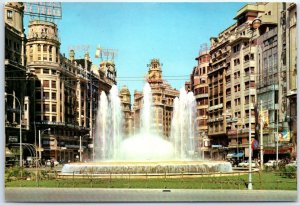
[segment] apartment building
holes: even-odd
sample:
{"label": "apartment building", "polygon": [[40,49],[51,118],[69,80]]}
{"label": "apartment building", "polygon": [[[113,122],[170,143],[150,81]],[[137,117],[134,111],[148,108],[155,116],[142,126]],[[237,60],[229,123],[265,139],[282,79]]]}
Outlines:
{"label": "apartment building", "polygon": [[217,159],[224,159],[226,155],[226,151],[228,144],[227,132],[226,125],[227,127],[226,118],[224,114],[226,111],[226,85],[226,75],[230,68],[230,60],[231,48],[229,45],[231,32],[235,29],[236,25],[234,24],[225,30],[220,33],[217,37],[213,37],[210,39],[211,43],[211,47],[209,53],[211,57],[210,64],[207,75],[208,77],[208,99],[209,103],[208,112],[208,136],[210,140],[211,144],[211,154],[212,158]]}
{"label": "apartment building", "polygon": [[[295,59],[296,59],[295,51],[296,39],[288,35],[287,29],[288,25],[295,26],[294,18],[290,15],[288,8],[293,4],[285,3],[265,3],[265,13],[261,14],[259,17],[263,22],[260,28],[260,36],[258,39],[258,59],[257,63],[258,67],[257,80],[257,105],[262,108],[263,112],[267,113],[268,119],[267,125],[263,129],[264,159],[274,158],[276,153],[275,147],[276,145],[277,133],[279,133],[279,140],[278,144],[279,148],[278,153],[280,157],[284,157],[290,153],[295,156],[295,141],[289,126],[289,122],[296,122],[290,117],[289,97],[288,93],[294,94],[288,91],[288,86],[293,85],[295,89],[296,79],[290,78],[287,76],[291,76],[295,77],[294,72],[290,72],[288,71],[296,69]],[[291,59],[293,66],[288,65],[290,59]],[[290,50],[293,57],[289,58]],[[289,43],[293,39],[294,45]],[[288,23],[288,21],[292,21],[293,23]],[[295,107],[291,109],[295,111]],[[287,49],[292,47],[294,49]]]}
{"label": "apartment building", "polygon": [[[23,143],[27,143],[29,127],[29,100],[27,96],[26,67],[25,45],[26,41],[26,36],[24,32],[23,19],[24,11],[24,7],[23,3],[13,2],[6,2],[4,8],[5,36],[5,56],[4,60],[5,70],[5,117],[5,135],[6,147],[9,152],[10,157],[20,155],[19,147],[20,139],[20,135],[21,133]],[[28,153],[29,149],[23,148],[24,153]]]}
{"label": "apartment building", "polygon": [[192,91],[195,97],[197,106],[197,130],[195,138],[196,149],[200,157],[205,158],[210,158],[210,141],[208,137],[208,128],[207,124],[208,114],[208,83],[207,74],[209,67],[210,56],[208,50],[201,50],[198,55],[195,59],[197,62],[197,66],[194,68],[190,77],[190,81],[185,83],[185,87],[187,91]]}
{"label": "apartment building", "polygon": [[[252,140],[249,143],[249,132],[251,129],[251,139],[255,138],[256,108],[256,79],[255,77],[257,72],[256,65],[256,55],[257,49],[255,40],[258,36],[258,30],[253,30],[251,26],[252,22],[259,14],[264,12],[264,5],[260,3],[256,4],[248,4],[240,9],[235,17],[236,23],[234,30],[231,33],[229,45],[231,50],[229,60],[230,58],[230,67],[226,73],[226,110],[225,114],[227,123],[227,132],[229,144],[228,143],[229,152],[237,153],[238,151],[240,157],[249,157],[249,144]],[[251,115],[251,124],[249,121],[249,115]],[[258,153],[257,152],[253,152],[254,155]]]}

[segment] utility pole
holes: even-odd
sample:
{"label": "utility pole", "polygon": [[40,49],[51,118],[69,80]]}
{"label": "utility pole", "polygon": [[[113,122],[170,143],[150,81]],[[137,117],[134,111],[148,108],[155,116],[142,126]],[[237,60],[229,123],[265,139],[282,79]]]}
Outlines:
{"label": "utility pole", "polygon": [[80,159],[79,157],[80,162],[82,162],[82,143],[81,139],[82,137],[80,135],[80,147],[79,151],[80,155]]}
{"label": "utility pole", "polygon": [[277,171],[279,167],[278,166],[278,145],[279,137],[278,128],[279,114],[279,108],[277,111],[276,119],[277,117],[276,128],[276,134],[277,132],[276,137],[276,169]]}
{"label": "utility pole", "polygon": [[260,116],[261,114],[260,121],[260,148],[261,164],[261,170],[263,170],[263,163],[264,161],[263,158],[264,160],[263,155],[263,120],[262,105],[262,99],[260,102]]}
{"label": "utility pole", "polygon": [[41,130],[39,130],[39,141],[38,139],[39,145],[39,159],[41,162]]}

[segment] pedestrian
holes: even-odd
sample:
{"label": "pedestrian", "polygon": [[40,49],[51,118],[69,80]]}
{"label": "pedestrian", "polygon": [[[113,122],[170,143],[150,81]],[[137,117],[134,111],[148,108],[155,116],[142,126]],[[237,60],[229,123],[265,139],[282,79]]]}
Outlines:
{"label": "pedestrian", "polygon": [[54,167],[54,160],[52,158],[50,162],[51,166],[51,169],[55,168]]}

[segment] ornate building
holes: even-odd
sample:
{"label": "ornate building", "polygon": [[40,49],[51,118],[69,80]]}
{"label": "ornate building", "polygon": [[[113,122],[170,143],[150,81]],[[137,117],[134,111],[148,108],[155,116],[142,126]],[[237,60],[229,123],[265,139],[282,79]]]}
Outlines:
{"label": "ornate building", "polygon": [[[179,96],[179,92],[175,89],[174,89],[166,82],[162,78],[162,74],[161,65],[158,59],[152,59],[149,65],[148,64],[149,69],[148,74],[146,79],[150,86],[152,91],[153,107],[153,123],[157,132],[167,138],[170,136],[172,115],[173,111],[173,102],[175,97]],[[143,96],[141,92],[135,91],[134,96],[134,109],[133,107],[134,115],[134,128],[136,134],[140,126],[140,118],[142,103]]]}
{"label": "ornate building", "polygon": [[[25,51],[26,37],[24,31],[23,23],[24,7],[23,3],[11,2],[7,2],[4,7],[5,35],[5,90],[5,124],[6,146],[12,149],[14,156],[19,155],[20,134],[22,134],[23,145],[28,142],[29,118],[29,101],[26,88],[27,84],[26,79],[26,64]],[[23,146],[23,150],[25,153],[30,151]],[[21,122],[19,121],[21,116]]]}
{"label": "ornate building", "polygon": [[[102,62],[99,67],[92,64],[89,58],[89,54],[86,53],[84,59],[75,59],[75,50],[70,50],[70,59],[60,54],[60,43],[56,24],[48,21],[34,20],[29,23],[29,31],[27,45],[27,65],[31,72],[31,78],[34,82],[34,95],[30,97],[33,104],[31,111],[32,120],[34,119],[32,127],[32,135],[37,139],[37,133],[41,133],[42,159],[54,158],[63,161],[74,161],[79,160],[79,152],[82,152],[82,160],[92,159],[93,155],[93,139],[97,114],[98,100],[102,90],[108,93],[112,84],[116,83],[115,79],[116,75],[115,66],[112,62]],[[80,150],[80,140],[82,145]]]}

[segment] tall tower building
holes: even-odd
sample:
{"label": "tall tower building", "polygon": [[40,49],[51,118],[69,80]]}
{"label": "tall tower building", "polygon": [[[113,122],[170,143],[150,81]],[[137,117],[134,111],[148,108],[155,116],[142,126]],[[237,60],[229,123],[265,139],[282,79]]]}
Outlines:
{"label": "tall tower building", "polygon": [[[149,69],[146,81],[147,80],[151,88],[152,93],[153,107],[153,114],[152,112],[153,119],[153,123],[157,133],[162,135],[167,138],[170,136],[171,128],[171,124],[173,109],[173,102],[175,97],[179,96],[179,92],[171,87],[167,82],[163,80],[162,75],[162,71],[160,61],[157,59],[152,59],[149,65],[148,64]],[[139,126],[141,110],[142,106],[143,106],[142,101],[143,97],[141,92],[135,92],[134,97],[134,122],[135,132],[138,130]]]}
{"label": "tall tower building", "polygon": [[196,58],[198,65],[195,67],[191,76],[191,84],[192,90],[195,96],[197,105],[197,137],[196,135],[197,150],[202,153],[203,157],[210,158],[210,144],[208,136],[208,124],[207,126],[208,114],[207,112],[208,108],[208,81],[207,74],[209,67],[210,56],[208,50],[201,50],[198,57]]}

